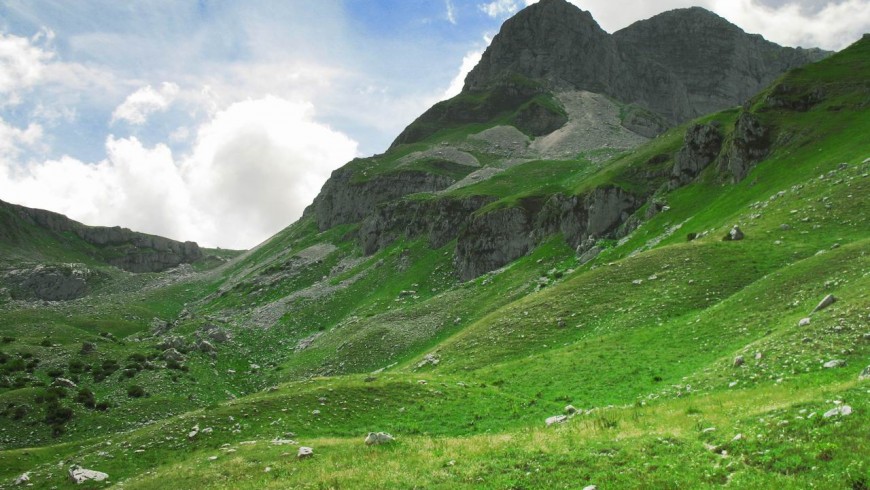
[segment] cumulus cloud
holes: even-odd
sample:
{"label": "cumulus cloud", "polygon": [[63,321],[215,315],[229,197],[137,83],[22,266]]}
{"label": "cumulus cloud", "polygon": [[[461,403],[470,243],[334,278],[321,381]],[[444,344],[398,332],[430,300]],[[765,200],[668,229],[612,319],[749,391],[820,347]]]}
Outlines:
{"label": "cumulus cloud", "polygon": [[106,158],[96,163],[88,163],[69,157],[22,165],[0,157],[0,196],[12,202],[52,209],[89,224],[116,225],[179,239],[193,239],[204,245],[243,248],[254,246],[298,218],[333,169],[356,156],[357,143],[344,135],[316,122],[311,105],[269,96],[232,104],[198,129],[191,153],[177,158],[166,145],[145,146],[135,137],[125,138],[107,137]]}
{"label": "cumulus cloud", "polygon": [[147,121],[147,117],[154,112],[165,111],[175,99],[179,92],[179,87],[175,83],[163,82],[159,90],[155,90],[150,84],[129,95],[115,110],[112,115],[112,122],[122,120],[135,125],[142,125]]}
{"label": "cumulus cloud", "polygon": [[835,50],[842,49],[856,40],[865,32],[870,31],[870,0],[848,0],[840,2],[825,2],[823,6],[814,11],[809,11],[798,4],[787,4],[777,7],[769,7],[752,0],[715,0],[711,2],[711,9],[747,31],[761,33],[769,40],[785,45],[794,46],[817,47]]}
{"label": "cumulus cloud", "polygon": [[30,148],[40,145],[43,134],[43,130],[42,126],[36,123],[30,123],[26,128],[22,129],[9,124],[0,118],[0,159],[4,159],[17,158],[23,149]]}
{"label": "cumulus cloud", "polygon": [[35,44],[41,41],[50,41],[53,37],[50,31],[41,31],[31,39],[0,33],[0,95],[5,99],[5,103],[13,105],[20,101],[19,91],[32,86],[41,78],[45,64],[53,57],[52,53]]}

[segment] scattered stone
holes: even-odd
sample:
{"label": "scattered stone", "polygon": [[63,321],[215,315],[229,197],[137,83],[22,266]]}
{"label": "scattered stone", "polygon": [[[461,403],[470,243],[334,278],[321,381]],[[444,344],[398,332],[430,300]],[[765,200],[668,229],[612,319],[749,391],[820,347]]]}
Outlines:
{"label": "scattered stone", "polygon": [[196,437],[199,433],[200,429],[198,425],[195,425],[188,434],[188,439],[192,439]]}
{"label": "scattered stone", "polygon": [[813,313],[820,311],[830,306],[835,303],[839,299],[831,294],[829,294],[818,304],[812,312]]}
{"label": "scattered stone", "polygon": [[858,380],[861,381],[870,380],[870,365],[868,365],[859,375]]}
{"label": "scattered stone", "polygon": [[92,342],[86,341],[82,343],[81,352],[83,354],[87,354],[95,352],[97,349],[97,345]]}
{"label": "scattered stone", "polygon": [[389,443],[394,441],[394,437],[387,433],[383,432],[369,432],[364,441],[366,445],[377,445]]}
{"label": "scattered stone", "polygon": [[218,459],[218,457],[216,456],[211,456],[207,458],[209,462],[210,461],[214,461]]}
{"label": "scattered stone", "polygon": [[831,360],[823,364],[824,369],[825,368],[836,368],[845,366],[846,362],[843,360]]}
{"label": "scattered stone", "polygon": [[736,434],[732,440],[732,442],[734,442],[739,441],[743,439],[743,437],[742,433],[738,433],[737,436]]}
{"label": "scattered stone", "polygon": [[77,386],[74,382],[68,379],[64,378],[56,378],[53,383],[54,387],[55,386],[66,388],[76,388]]}
{"label": "scattered stone", "polygon": [[804,327],[810,325],[811,321],[812,320],[808,317],[801,319],[798,324],[799,327]]}
{"label": "scattered stone", "polygon": [[637,280],[633,280],[632,283],[634,285],[640,285],[644,282],[643,281],[642,279],[635,279]]}
{"label": "scattered stone", "polygon": [[848,405],[840,405],[824,413],[823,416],[825,418],[829,418],[840,415],[843,416],[849,416],[852,412],[852,408]]}
{"label": "scattered stone", "polygon": [[105,473],[89,469],[85,469],[78,465],[72,465],[68,471],[68,475],[71,482],[79,484],[92,480],[95,481],[103,481],[107,479],[109,475]]}
{"label": "scattered stone", "polygon": [[737,356],[734,358],[733,365],[734,367],[738,367],[742,366],[745,362],[745,360],[743,356]]}
{"label": "scattered stone", "polygon": [[559,424],[564,423],[569,419],[566,415],[556,415],[558,416],[553,416],[548,418],[545,420],[546,426],[551,426],[555,424]]}
{"label": "scattered stone", "polygon": [[22,474],[15,480],[14,484],[17,485],[21,485],[29,482],[30,480],[29,474],[30,473],[26,472]]}
{"label": "scattered stone", "polygon": [[709,427],[702,430],[702,433],[710,433],[716,431],[716,428],[714,427]]}
{"label": "scattered stone", "polygon": [[791,226],[787,224],[781,224],[779,228],[783,231],[787,231],[791,230]]}
{"label": "scattered stone", "polygon": [[584,486],[583,490],[598,490],[598,487],[595,485],[589,485],[585,487]]}
{"label": "scattered stone", "polygon": [[569,415],[573,415],[578,413],[579,411],[577,408],[572,405],[567,405],[564,409],[565,413]]}
{"label": "scattered stone", "polygon": [[312,411],[312,415],[319,416],[321,413],[321,411],[316,409]]}
{"label": "scattered stone", "polygon": [[760,352],[756,352],[755,356],[755,360],[761,360],[763,358],[763,354]]}

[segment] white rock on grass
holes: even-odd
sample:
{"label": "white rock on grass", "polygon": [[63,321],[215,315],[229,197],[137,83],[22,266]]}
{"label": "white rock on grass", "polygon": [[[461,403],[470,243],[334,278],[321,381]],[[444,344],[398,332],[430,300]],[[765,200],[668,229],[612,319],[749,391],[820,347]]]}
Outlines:
{"label": "white rock on grass", "polygon": [[808,317],[804,318],[803,318],[798,322],[798,326],[801,327],[809,326],[811,322],[811,319]]}
{"label": "white rock on grass", "polygon": [[77,484],[81,484],[87,481],[91,481],[91,480],[99,482],[108,479],[108,474],[98,471],[87,469],[85,469],[78,465],[73,465],[68,469],[68,474],[70,481]]}
{"label": "white rock on grass", "polygon": [[841,416],[847,416],[852,414],[852,408],[848,405],[841,405],[834,408],[824,413],[823,416],[825,418],[829,418],[840,415]]}
{"label": "white rock on grass", "polygon": [[836,368],[840,367],[845,366],[846,362],[843,360],[831,360],[823,364],[824,369],[825,368]]}
{"label": "white rock on grass", "polygon": [[738,367],[742,366],[745,362],[745,360],[743,356],[737,356],[734,358],[733,365],[734,367]]}
{"label": "white rock on grass", "polygon": [[21,485],[29,482],[30,481],[29,472],[26,472],[22,474],[14,481],[15,485]]}
{"label": "white rock on grass", "polygon": [[598,487],[595,485],[589,485],[585,487],[584,486],[583,490],[598,490]]}
{"label": "white rock on grass", "polygon": [[546,419],[545,422],[547,426],[551,426],[555,424],[559,424],[564,423],[569,419],[566,415],[555,415],[557,416],[553,416]]}
{"label": "white rock on grass", "polygon": [[394,437],[387,433],[383,432],[369,432],[364,441],[366,445],[377,445],[389,443],[395,441]]}
{"label": "white rock on grass", "polygon": [[577,408],[572,405],[567,405],[564,409],[565,413],[569,415],[573,415],[578,413],[579,411]]}
{"label": "white rock on grass", "polygon": [[859,374],[858,379],[860,381],[870,380],[870,366],[868,366]]}
{"label": "white rock on grass", "polygon": [[300,447],[297,453],[297,458],[300,459],[304,459],[312,457],[314,454],[313,448],[309,447],[301,446],[303,447]]}

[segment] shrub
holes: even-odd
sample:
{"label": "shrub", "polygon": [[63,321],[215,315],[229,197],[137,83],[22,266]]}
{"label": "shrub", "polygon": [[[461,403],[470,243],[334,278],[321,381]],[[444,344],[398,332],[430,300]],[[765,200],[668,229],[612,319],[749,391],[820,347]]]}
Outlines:
{"label": "shrub", "polygon": [[96,404],[95,409],[99,411],[107,411],[110,407],[110,406],[109,402],[105,401],[101,401]]}
{"label": "shrub", "polygon": [[54,378],[60,377],[64,375],[64,370],[59,368],[51,368],[46,373],[49,377]]}
{"label": "shrub", "polygon": [[40,342],[40,346],[45,347],[50,347],[52,346],[52,342],[51,341],[49,338],[45,338]]}
{"label": "shrub", "polygon": [[81,388],[78,392],[75,398],[76,402],[80,403],[86,407],[91,409],[95,408],[96,404],[94,393],[90,390],[86,388]]}
{"label": "shrub", "polygon": [[52,435],[56,437],[64,433],[64,425],[72,419],[74,415],[74,411],[71,408],[63,406],[56,402],[51,402],[46,408],[45,423],[52,427]]}
{"label": "shrub", "polygon": [[140,398],[146,396],[145,389],[138,385],[130,385],[127,389],[127,393],[128,397],[135,398]]}
{"label": "shrub", "polygon": [[136,353],[129,355],[127,359],[134,362],[138,363],[142,363],[146,361],[146,356],[143,354],[139,353]]}
{"label": "shrub", "polygon": [[82,361],[78,360],[71,360],[68,365],[70,373],[78,374],[82,373],[85,369],[85,365]]}
{"label": "shrub", "polygon": [[3,337],[2,338],[2,343],[7,344],[11,343],[15,341],[15,337],[5,336]]}

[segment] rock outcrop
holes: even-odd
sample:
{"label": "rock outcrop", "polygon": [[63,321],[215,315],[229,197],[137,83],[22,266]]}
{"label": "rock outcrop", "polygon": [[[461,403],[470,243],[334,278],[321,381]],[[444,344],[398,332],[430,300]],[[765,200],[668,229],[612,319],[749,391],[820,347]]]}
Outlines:
{"label": "rock outcrop", "polygon": [[757,116],[747,111],[742,111],[737,120],[726,156],[722,162],[723,170],[730,173],[734,182],[738,182],[744,179],[752,167],[768,155],[770,144],[769,131],[761,122]]}
{"label": "rock outcrop", "polygon": [[723,138],[720,129],[720,124],[715,121],[708,124],[696,124],[689,127],[686,132],[683,146],[676,156],[670,184],[671,190],[689,182],[699,175],[708,165],[714,161],[721,151]]}
{"label": "rock outcrop", "polygon": [[357,223],[374,211],[377,205],[394,200],[413,193],[438,191],[446,188],[455,182],[454,178],[421,171],[407,171],[393,172],[360,181],[355,180],[356,174],[352,168],[344,167],[333,172],[312,204],[306,209],[305,214],[313,216],[320,230],[325,230],[340,224]]}
{"label": "rock outcrop", "polygon": [[90,289],[89,282],[99,276],[82,264],[42,264],[30,269],[18,269],[10,271],[3,276],[3,283],[9,287],[11,298],[27,300],[66,301],[76,299],[87,295]]}

